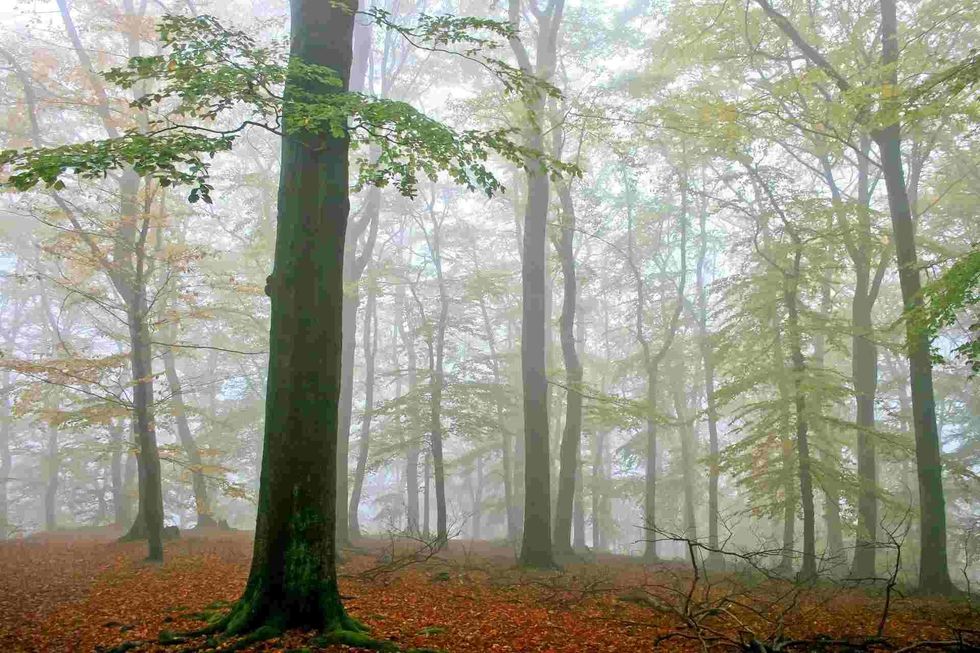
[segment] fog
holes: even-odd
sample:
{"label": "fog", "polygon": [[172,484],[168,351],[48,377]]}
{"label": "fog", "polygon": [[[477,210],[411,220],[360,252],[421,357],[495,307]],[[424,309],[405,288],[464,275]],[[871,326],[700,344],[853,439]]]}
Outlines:
{"label": "fog", "polygon": [[[290,579],[298,546],[337,597],[335,562],[369,553],[419,566],[483,547],[517,569],[598,569],[605,563],[696,572],[741,569],[812,591],[819,580],[847,593],[858,587],[968,596],[980,575],[979,221],[977,2],[626,0],[451,2],[417,0],[194,2],[5,0],[0,15],[0,538],[17,542],[136,542],[156,561],[189,538],[255,537],[251,575],[228,630],[335,626],[308,617],[305,596]],[[688,614],[677,628],[706,649],[731,645],[735,635],[704,644],[707,623]],[[438,641],[443,650],[473,650],[454,640]]]}

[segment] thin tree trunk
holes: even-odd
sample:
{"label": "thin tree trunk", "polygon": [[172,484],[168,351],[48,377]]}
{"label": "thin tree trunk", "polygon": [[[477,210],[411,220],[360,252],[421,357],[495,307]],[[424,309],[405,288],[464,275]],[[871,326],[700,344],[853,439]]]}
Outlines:
{"label": "thin tree trunk", "polygon": [[58,447],[58,430],[53,426],[48,426],[48,436],[45,453],[43,457],[43,465],[45,485],[43,501],[45,525],[45,530],[50,532],[55,530],[57,526],[56,519],[57,508],[56,504],[59,481],[60,458]]}
{"label": "thin tree trunk", "polygon": [[604,550],[601,528],[603,511],[601,499],[604,481],[604,460],[605,432],[597,428],[593,437],[592,495],[591,509],[592,527],[592,538],[593,548],[597,551]]}
{"label": "thin tree trunk", "polygon": [[427,449],[425,453],[423,467],[423,535],[426,540],[431,536],[430,521],[430,453]]}
{"label": "thin tree trunk", "polygon": [[581,459],[576,469],[575,490],[575,497],[573,509],[573,549],[581,551],[586,549],[586,531],[584,497],[583,474]]}
{"label": "thin tree trunk", "polygon": [[[408,394],[412,397],[411,410],[405,430],[410,433],[418,428],[418,421],[415,417],[414,404],[417,387],[417,361],[415,349],[415,333],[405,325],[404,321],[408,319],[408,314],[405,309],[404,298],[404,286],[399,286],[398,304],[399,310],[398,327],[403,345],[405,349],[408,363]],[[419,481],[418,474],[420,451],[417,441],[413,439],[409,443],[406,453],[406,494],[407,530],[409,534],[420,534],[419,507]]]}
{"label": "thin tree trunk", "polygon": [[481,294],[479,301],[486,337],[490,351],[490,358],[495,388],[494,399],[497,421],[501,436],[501,445],[507,538],[510,542],[515,542],[520,534],[515,505],[514,478],[512,451],[513,443],[510,431],[505,422],[503,399],[501,395],[504,387],[494,333],[485,298]]}
{"label": "thin tree trunk", "polygon": [[[365,361],[365,404],[361,422],[358,455],[348,511],[349,535],[353,538],[361,538],[358,512],[366,470],[369,448],[374,396],[375,357],[377,349],[376,310],[376,294],[373,286],[369,289],[362,327],[362,345]],[[375,329],[372,333],[372,324]]]}
{"label": "thin tree trunk", "polygon": [[657,387],[659,371],[657,363],[647,365],[646,371],[647,375],[646,392],[646,440],[645,463],[644,516],[645,540],[643,560],[649,563],[656,562],[658,558],[657,548],[656,495],[658,431],[657,394]]}
{"label": "thin tree trunk", "polygon": [[[359,281],[371,258],[377,237],[381,203],[380,189],[371,186],[367,192],[361,219],[349,223],[345,238],[345,250],[343,266],[344,286],[343,314],[342,370],[340,397],[336,512],[338,516],[348,515],[349,451],[352,412],[357,319],[357,314],[360,302]],[[358,23],[356,28],[357,56],[353,66],[349,85],[351,91],[362,91],[365,87],[370,68],[367,61],[361,59],[370,55],[371,28]],[[336,521],[338,544],[343,545],[350,542],[350,520],[340,517]],[[359,256],[357,251],[359,238],[367,232],[367,238]]]}
{"label": "thin tree trunk", "polygon": [[476,470],[475,468],[476,479],[473,502],[473,540],[481,540],[482,510],[484,482],[483,457],[478,455],[476,462]]}
{"label": "thin tree trunk", "polygon": [[113,420],[109,425],[109,431],[112,450],[110,462],[111,491],[114,515],[114,525],[122,527],[128,525],[129,516],[128,512],[128,502],[125,497],[123,461],[122,456],[126,447],[124,437],[124,424],[122,420]]}
{"label": "thin tree trunk", "polygon": [[[11,450],[12,418],[6,393],[0,396],[0,540],[6,539],[12,532],[9,516],[8,486],[13,463]],[[10,374],[5,369],[0,377],[0,383],[5,389],[10,383]]]}
{"label": "thin tree trunk", "polygon": [[802,337],[800,329],[798,312],[797,283],[799,277],[801,252],[798,247],[795,255],[792,279],[786,279],[789,286],[784,291],[784,300],[787,311],[788,334],[790,338],[790,351],[793,373],[794,398],[796,429],[797,462],[803,511],[803,559],[799,577],[802,581],[815,578],[817,572],[815,544],[815,514],[809,442],[809,426],[805,392],[803,388],[804,380],[807,370],[802,348]]}
{"label": "thin tree trunk", "polygon": [[713,567],[720,567],[725,565],[725,557],[716,551],[719,546],[719,498],[718,494],[720,465],[717,421],[717,406],[715,392],[715,380],[714,357],[708,329],[708,299],[705,267],[707,260],[707,209],[702,205],[699,211],[699,254],[696,272],[696,288],[698,296],[697,316],[699,349],[701,355],[704,380],[706,407],[705,415],[707,422],[709,442],[708,527],[708,545],[711,550],[707,559]]}
{"label": "thin tree trunk", "polygon": [[191,473],[197,519],[197,528],[216,526],[217,524],[211,512],[202,460],[198,446],[191,432],[183,398],[182,386],[177,371],[172,348],[165,347],[162,355],[165,367],[165,372],[171,394],[172,411],[176,422],[179,440],[188,458]]}
{"label": "thin tree trunk", "polygon": [[576,219],[570,190],[566,184],[558,184],[558,192],[561,202],[563,219],[560,233],[555,244],[560,258],[564,283],[563,305],[560,320],[560,337],[566,375],[566,413],[564,433],[561,440],[559,482],[553,540],[554,551],[559,555],[572,553],[571,542],[574,500],[576,493],[576,480],[579,476],[583,401],[581,391],[583,368],[576,347],[575,332],[577,281],[573,247]]}
{"label": "thin tree trunk", "polygon": [[128,305],[128,319],[132,349],[130,354],[131,372],[134,386],[133,391],[134,421],[136,440],[136,457],[139,488],[139,507],[136,519],[125,539],[148,539],[148,561],[162,561],[163,511],[161,469],[156,437],[154,413],[152,358],[147,320],[145,285],[138,272],[134,295]]}
{"label": "thin tree trunk", "polygon": [[861,136],[860,155],[857,160],[857,231],[846,223],[846,208],[828,156],[821,157],[824,173],[831,191],[832,200],[847,252],[854,266],[855,284],[851,308],[852,348],[852,379],[856,402],[858,497],[858,519],[851,576],[855,578],[871,578],[875,577],[877,526],[877,477],[875,429],[875,402],[878,380],[878,359],[874,336],[872,312],[884,275],[886,259],[884,255],[872,280],[872,263],[873,239],[869,204],[871,197],[868,153],[871,147],[870,136]]}
{"label": "thin tree trunk", "polygon": [[697,532],[695,498],[696,485],[695,472],[695,461],[697,457],[697,446],[692,424],[689,420],[683,386],[684,369],[682,364],[678,366],[680,374],[675,377],[672,392],[681,448],[681,456],[683,484],[685,526],[685,536],[693,541],[697,540]]}

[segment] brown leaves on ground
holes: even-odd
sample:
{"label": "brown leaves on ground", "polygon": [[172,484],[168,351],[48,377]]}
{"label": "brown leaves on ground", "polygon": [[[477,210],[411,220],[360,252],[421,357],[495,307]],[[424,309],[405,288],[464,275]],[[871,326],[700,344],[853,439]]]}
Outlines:
{"label": "brown leaves on ground", "polygon": [[[374,637],[391,640],[404,649],[415,647],[457,652],[615,652],[652,650],[656,639],[674,632],[680,636],[662,642],[662,650],[701,650],[679,613],[691,577],[682,564],[645,568],[636,561],[608,556],[589,564],[571,564],[561,572],[533,572],[514,567],[512,551],[482,543],[453,542],[450,551],[409,565],[399,564],[412,545],[394,547],[376,540],[346,554],[340,586],[350,613],[369,627]],[[0,651],[99,651],[128,642],[140,642],[135,650],[175,652],[203,647],[204,637],[173,646],[159,643],[161,632],[181,632],[203,627],[206,613],[225,608],[238,597],[246,581],[251,550],[249,533],[185,534],[181,540],[168,543],[163,566],[143,563],[143,543],[116,543],[111,532],[83,537],[49,536],[0,544]],[[875,634],[881,613],[881,596],[832,586],[807,590],[776,606],[772,599],[783,589],[767,585],[731,598],[724,609],[761,635],[775,624],[785,607],[785,638],[859,638]],[[896,597],[886,631],[893,647],[923,640],[949,640],[951,628],[980,628],[979,617],[964,600],[950,602]],[[294,632],[244,649],[252,651],[316,650],[351,651],[348,647],[315,648],[310,633]],[[730,592],[724,582],[708,593]]]}

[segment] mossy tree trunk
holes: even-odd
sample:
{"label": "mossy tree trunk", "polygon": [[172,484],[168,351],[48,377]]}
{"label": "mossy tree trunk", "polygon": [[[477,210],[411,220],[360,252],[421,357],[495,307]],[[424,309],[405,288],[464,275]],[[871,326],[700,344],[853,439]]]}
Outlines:
{"label": "mossy tree trunk", "polygon": [[[348,139],[331,135],[301,138],[287,134],[283,139],[275,261],[266,289],[272,301],[265,431],[253,559],[245,592],[227,620],[226,629],[232,633],[270,626],[279,629],[302,627],[332,630],[348,625],[338,590],[336,568],[337,443],[341,373],[344,244],[349,210]],[[351,65],[355,2],[328,3],[317,0],[291,0],[291,56],[335,70],[347,89]],[[297,81],[287,80],[287,96]]]}

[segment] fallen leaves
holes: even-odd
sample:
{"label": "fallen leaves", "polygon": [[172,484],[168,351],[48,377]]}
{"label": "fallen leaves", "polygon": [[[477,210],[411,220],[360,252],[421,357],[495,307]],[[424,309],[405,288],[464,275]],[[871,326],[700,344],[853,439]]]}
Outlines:
{"label": "fallen leaves", "polygon": [[[637,589],[683,580],[683,566],[643,567],[634,560],[604,556],[594,564],[571,565],[562,572],[533,572],[514,567],[511,552],[485,544],[453,543],[451,551],[385,574],[372,572],[397,553],[376,540],[345,554],[340,586],[350,613],[370,627],[373,636],[391,640],[404,648],[416,647],[464,653],[490,652],[597,653],[650,650],[657,638],[681,628],[678,618],[646,602],[628,600]],[[141,642],[135,651],[183,651],[184,644],[165,644],[168,634],[200,628],[207,613],[228,608],[244,588],[251,552],[249,533],[190,534],[167,545],[164,565],[143,564],[144,546],[140,543],[117,544],[112,532],[83,538],[45,537],[0,544],[0,651],[105,651],[126,642]],[[787,629],[795,638],[873,633],[880,615],[880,598],[863,592],[819,589],[805,595],[788,618]],[[972,616],[966,603],[915,599],[898,600],[887,630],[896,643],[948,638],[948,622],[969,623]],[[292,632],[244,649],[251,651],[281,651],[306,647],[317,650],[353,651],[346,646],[314,649],[310,633]],[[699,650],[696,641],[672,639],[663,644],[664,650]]]}

